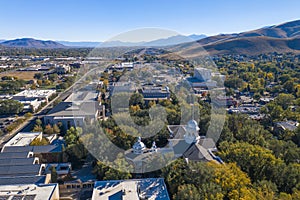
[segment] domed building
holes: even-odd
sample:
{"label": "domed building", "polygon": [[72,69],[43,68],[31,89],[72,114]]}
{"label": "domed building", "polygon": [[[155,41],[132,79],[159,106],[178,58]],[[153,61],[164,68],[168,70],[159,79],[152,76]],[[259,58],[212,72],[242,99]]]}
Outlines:
{"label": "domed building", "polygon": [[147,148],[145,144],[142,142],[141,137],[138,137],[136,142],[134,144],[131,149],[127,150],[125,153],[125,157],[128,162],[133,165],[135,174],[136,173],[143,173],[145,172],[147,167],[152,164],[153,160],[153,158],[159,156],[159,147],[158,149],[154,140],[151,147],[152,148]]}
{"label": "domed building", "polygon": [[138,137],[137,142],[133,145],[132,150],[133,148],[133,153],[136,154],[143,154],[145,152],[146,148],[145,144],[141,141],[141,137]]}

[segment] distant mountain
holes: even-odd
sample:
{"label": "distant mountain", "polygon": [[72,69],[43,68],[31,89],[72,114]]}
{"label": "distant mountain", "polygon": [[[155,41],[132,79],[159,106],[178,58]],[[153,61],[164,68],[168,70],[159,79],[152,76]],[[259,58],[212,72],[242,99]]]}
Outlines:
{"label": "distant mountain", "polygon": [[278,25],[269,26],[255,30],[240,33],[228,34],[222,34],[208,37],[201,39],[197,41],[198,46],[194,43],[190,43],[180,44],[171,48],[176,49],[184,49],[184,54],[188,55],[188,54],[192,55],[202,51],[205,49],[208,53],[213,54],[243,54],[254,55],[264,53],[275,52],[282,53],[287,52],[291,52],[300,53],[300,19],[295,21],[289,22]]}
{"label": "distant mountain", "polygon": [[192,34],[194,35],[185,36],[181,35],[173,36],[166,38],[159,39],[147,42],[125,42],[116,40],[116,41],[96,42],[80,42],[60,41],[56,41],[59,42],[59,43],[69,47],[111,47],[126,46],[130,47],[131,46],[165,46],[172,45],[189,42],[198,40],[206,37],[206,35],[200,35]]}
{"label": "distant mountain", "polygon": [[115,41],[106,41],[101,43],[98,47],[127,47],[140,46],[144,46],[142,45],[146,42],[125,42],[117,40]]}
{"label": "distant mountain", "polygon": [[[200,38],[195,35],[192,36],[192,37],[180,35],[175,35],[177,36],[173,36],[166,38],[156,40],[144,43],[142,46],[166,46],[179,44],[189,42],[195,41],[198,39],[192,39],[195,38]],[[202,38],[204,37],[199,37]]]}
{"label": "distant mountain", "polygon": [[264,36],[278,38],[287,38],[291,37],[300,36],[300,20],[296,20],[296,21],[289,22],[278,25],[266,27],[252,31],[250,31],[238,34],[238,37],[257,36]]}
{"label": "distant mountain", "polygon": [[136,46],[163,46],[174,45],[198,40],[199,39],[206,37],[205,35],[196,35],[194,34],[189,36],[185,36],[179,35],[166,38],[159,39],[147,42],[130,42],[116,41],[98,42],[94,42],[84,41],[80,42],[60,41],[48,41],[38,40],[31,38],[26,38],[11,40],[0,40],[0,44],[4,46],[10,47],[14,47],[37,48],[54,48],[83,47],[91,48],[98,47],[114,47],[125,46],[129,47]]}
{"label": "distant mountain", "polygon": [[192,38],[190,39],[197,41],[195,40],[199,40],[207,37],[206,35],[202,34],[198,35],[194,34],[187,36],[190,38]]}
{"label": "distant mountain", "polygon": [[59,43],[69,47],[96,47],[100,45],[102,43],[100,42],[78,42],[62,41],[56,41]]}
{"label": "distant mountain", "polygon": [[103,47],[107,47],[126,46],[138,46],[149,47],[166,46],[173,45],[190,42],[195,41],[199,39],[207,37],[204,35],[194,35],[196,34],[188,36],[180,35],[173,36],[166,38],[164,38],[146,42],[131,42],[113,41],[104,42],[99,46]]}
{"label": "distant mountain", "polygon": [[211,44],[205,45],[203,46],[205,50],[212,54],[241,54],[254,55],[273,52],[284,53],[291,52],[300,53],[300,38],[277,38],[271,37],[259,36],[257,37],[249,37],[237,38]]}
{"label": "distant mountain", "polygon": [[65,48],[67,47],[57,42],[52,41],[48,40],[50,41],[37,40],[32,38],[21,38],[23,39],[7,40],[1,43],[1,45],[8,47],[15,47],[32,48]]}

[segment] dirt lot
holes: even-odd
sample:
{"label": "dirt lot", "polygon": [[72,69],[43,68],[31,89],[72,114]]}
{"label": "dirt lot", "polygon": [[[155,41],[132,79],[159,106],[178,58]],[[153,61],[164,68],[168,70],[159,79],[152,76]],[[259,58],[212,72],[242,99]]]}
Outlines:
{"label": "dirt lot", "polygon": [[34,74],[38,73],[40,72],[32,71],[10,71],[12,72],[8,72],[2,73],[0,74],[0,78],[4,76],[14,76],[19,78],[17,79],[29,80],[33,80]]}

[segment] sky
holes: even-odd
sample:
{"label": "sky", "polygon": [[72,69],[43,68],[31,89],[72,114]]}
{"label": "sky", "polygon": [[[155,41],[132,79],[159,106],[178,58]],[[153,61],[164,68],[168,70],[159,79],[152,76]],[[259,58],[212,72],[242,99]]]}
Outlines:
{"label": "sky", "polygon": [[46,40],[67,41],[106,41],[121,33],[141,28],[156,28],[170,30],[184,35],[195,34],[215,35],[222,33],[233,33],[246,31],[294,20],[300,19],[300,14],[299,10],[300,4],[300,0],[204,0],[93,0],[0,0],[0,39],[9,39],[22,38],[26,37]]}

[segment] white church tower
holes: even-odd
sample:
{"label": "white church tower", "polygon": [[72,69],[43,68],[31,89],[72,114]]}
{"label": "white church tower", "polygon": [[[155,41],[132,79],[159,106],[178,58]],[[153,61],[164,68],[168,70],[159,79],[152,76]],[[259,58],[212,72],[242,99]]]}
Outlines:
{"label": "white church tower", "polygon": [[198,133],[200,129],[198,126],[198,123],[194,120],[190,120],[185,128],[186,130],[186,134],[184,136],[184,140],[185,138],[186,143],[191,144],[197,142],[200,138],[199,133]]}

